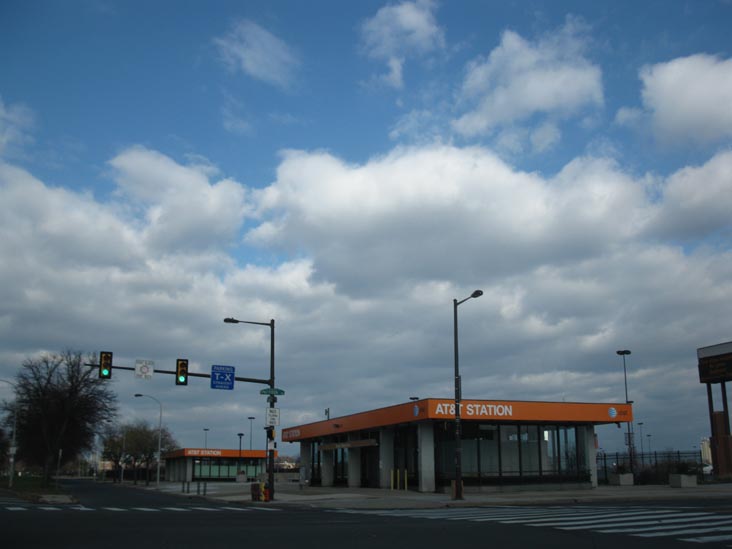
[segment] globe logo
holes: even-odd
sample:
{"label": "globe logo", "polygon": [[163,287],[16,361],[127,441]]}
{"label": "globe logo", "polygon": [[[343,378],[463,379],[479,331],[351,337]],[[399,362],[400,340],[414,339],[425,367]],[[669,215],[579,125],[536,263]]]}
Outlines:
{"label": "globe logo", "polygon": [[614,419],[617,415],[617,411],[614,407],[610,407],[608,411],[609,417]]}

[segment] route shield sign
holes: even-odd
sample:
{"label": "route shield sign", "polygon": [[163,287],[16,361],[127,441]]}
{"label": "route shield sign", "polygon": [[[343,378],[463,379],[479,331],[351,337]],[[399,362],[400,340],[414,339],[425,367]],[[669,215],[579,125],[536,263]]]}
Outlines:
{"label": "route shield sign", "polygon": [[137,359],[135,366],[135,377],[145,379],[147,380],[152,379],[154,371],[154,360],[149,360]]}
{"label": "route shield sign", "polygon": [[216,389],[233,390],[235,381],[235,367],[223,365],[212,365],[211,370],[211,388]]}

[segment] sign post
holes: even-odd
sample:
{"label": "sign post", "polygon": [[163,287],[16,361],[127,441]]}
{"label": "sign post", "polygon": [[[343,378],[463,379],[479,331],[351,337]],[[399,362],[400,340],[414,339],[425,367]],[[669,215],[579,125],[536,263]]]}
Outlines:
{"label": "sign post", "polygon": [[[726,382],[732,380],[732,342],[728,342],[697,349],[698,367],[700,383],[705,383],[707,387],[708,404],[711,428],[711,443],[713,467],[716,475],[721,478],[732,476],[732,436],[730,430],[730,422],[726,388]],[[714,407],[712,387],[714,383],[720,384],[723,407],[723,412],[715,412]]]}

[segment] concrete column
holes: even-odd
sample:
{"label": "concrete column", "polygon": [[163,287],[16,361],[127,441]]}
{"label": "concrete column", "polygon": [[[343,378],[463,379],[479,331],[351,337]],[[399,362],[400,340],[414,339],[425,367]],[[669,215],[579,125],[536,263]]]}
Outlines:
{"label": "concrete column", "polygon": [[324,487],[332,487],[334,484],[334,467],[335,459],[334,450],[321,451],[321,485]]}
{"label": "concrete column", "polygon": [[432,422],[421,422],[417,424],[418,430],[418,468],[419,492],[435,492],[436,488],[435,474],[434,445],[434,428]]}
{"label": "concrete column", "polygon": [[598,485],[598,478],[596,457],[597,451],[595,447],[594,425],[577,426],[579,436],[578,439],[578,445],[580,445],[580,455],[586,459],[590,472],[591,486],[596,489]]}
{"label": "concrete column", "polygon": [[[361,486],[361,448],[348,448],[348,486],[352,488],[357,488]],[[349,436],[349,441],[358,439],[358,434],[354,433]]]}
{"label": "concrete column", "polygon": [[309,484],[311,479],[312,470],[311,449],[312,447],[310,442],[300,442],[300,476],[299,481],[301,485]]}
{"label": "concrete column", "polygon": [[186,457],[185,460],[185,477],[184,477],[186,482],[191,482],[193,477],[194,458],[190,457]]}
{"label": "concrete column", "polygon": [[394,431],[390,428],[383,428],[380,433],[379,458],[379,487],[387,489],[391,487],[391,473],[394,467]]}

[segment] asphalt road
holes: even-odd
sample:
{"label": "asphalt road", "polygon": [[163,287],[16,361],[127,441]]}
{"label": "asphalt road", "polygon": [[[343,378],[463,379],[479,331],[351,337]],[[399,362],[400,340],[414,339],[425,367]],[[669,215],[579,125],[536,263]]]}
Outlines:
{"label": "asphalt road", "polygon": [[[631,514],[636,521],[641,515],[674,517],[668,520],[698,526],[701,521],[731,524],[728,534],[732,534],[732,516],[720,510],[682,505],[632,508],[627,506],[537,507],[502,507],[475,509],[450,509],[375,511],[326,510],[284,506],[238,505],[117,486],[81,481],[69,485],[80,505],[41,505],[0,503],[0,548],[52,548],[57,547],[92,548],[200,548],[267,547],[357,549],[477,547],[509,548],[600,548],[615,549],[696,547],[700,544],[681,541],[687,534],[640,537],[626,533],[606,533],[598,531],[614,525]],[[704,543],[704,547],[732,547],[732,541]],[[582,520],[599,514],[607,518]],[[565,524],[564,530],[551,524]]]}

